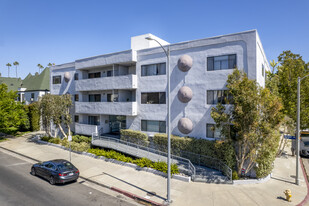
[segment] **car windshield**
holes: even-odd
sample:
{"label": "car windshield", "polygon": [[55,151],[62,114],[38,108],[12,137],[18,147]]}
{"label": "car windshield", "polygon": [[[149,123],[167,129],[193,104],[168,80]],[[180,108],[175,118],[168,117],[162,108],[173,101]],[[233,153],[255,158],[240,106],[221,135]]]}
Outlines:
{"label": "car windshield", "polygon": [[69,162],[63,162],[63,163],[58,165],[58,169],[63,171],[70,170],[74,169],[74,166]]}
{"label": "car windshield", "polygon": [[309,145],[309,141],[305,141],[304,144],[307,148]]}

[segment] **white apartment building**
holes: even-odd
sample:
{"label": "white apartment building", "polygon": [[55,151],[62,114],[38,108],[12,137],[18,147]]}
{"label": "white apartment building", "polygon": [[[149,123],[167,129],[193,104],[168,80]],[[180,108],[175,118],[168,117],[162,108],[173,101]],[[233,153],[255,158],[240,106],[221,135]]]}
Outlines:
{"label": "white apartment building", "polygon": [[[166,47],[170,47],[170,67],[171,131],[173,135],[188,136],[212,140],[220,136],[218,132],[211,129],[215,124],[211,116],[211,109],[220,100],[223,104],[226,96],[226,82],[228,75],[232,73],[235,67],[246,72],[250,79],[255,79],[260,85],[265,86],[266,71],[270,69],[260,39],[256,30],[243,32],[184,42],[171,44],[151,34],[131,37],[131,49],[124,51],[76,60],[73,62],[51,67],[50,83],[51,94],[69,94],[73,96],[75,113],[73,118],[74,122],[73,130],[78,134],[90,135],[94,132],[97,126],[101,134],[106,133],[118,134],[120,129],[131,129],[146,132],[149,136],[159,132],[166,133],[167,106],[166,95],[167,91],[166,56],[162,48],[154,41],[145,40],[146,37],[154,38]],[[177,96],[179,89],[184,86],[191,88],[193,95],[192,99],[187,103],[181,103]],[[178,130],[178,121],[184,117],[190,119],[193,125],[192,131],[185,135]],[[192,58],[192,66],[189,71],[183,72],[178,69],[178,61],[184,54]]]}

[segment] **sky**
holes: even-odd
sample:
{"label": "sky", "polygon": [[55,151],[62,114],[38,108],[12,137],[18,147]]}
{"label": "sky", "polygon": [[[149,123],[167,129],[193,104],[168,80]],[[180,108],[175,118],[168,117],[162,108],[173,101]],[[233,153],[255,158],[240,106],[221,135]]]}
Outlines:
{"label": "sky", "polygon": [[[38,72],[37,63],[45,67],[49,62],[57,64],[72,62],[78,59],[130,49],[130,38],[134,36],[151,33],[169,42],[174,43],[257,29],[268,60],[276,59],[283,50],[290,50],[294,53],[300,54],[306,62],[309,62],[309,0],[303,0],[216,0],[185,0],[159,0],[155,1],[135,0],[0,0],[0,72],[3,76],[8,77],[7,63],[19,62],[18,77],[24,78],[28,74]],[[11,67],[10,77],[16,77],[15,68]]]}

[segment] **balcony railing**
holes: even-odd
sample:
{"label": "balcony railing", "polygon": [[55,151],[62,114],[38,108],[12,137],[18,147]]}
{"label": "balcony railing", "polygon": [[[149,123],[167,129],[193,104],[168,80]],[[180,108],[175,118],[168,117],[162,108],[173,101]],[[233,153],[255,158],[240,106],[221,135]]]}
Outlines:
{"label": "balcony railing", "polygon": [[81,114],[98,114],[115,115],[137,116],[137,102],[75,102],[75,112]]}
{"label": "balcony railing", "polygon": [[77,80],[75,84],[76,84],[76,91],[91,91],[102,90],[123,89],[136,89],[137,87],[137,76],[133,74],[129,74],[131,75],[116,76],[106,77],[87,79]]}

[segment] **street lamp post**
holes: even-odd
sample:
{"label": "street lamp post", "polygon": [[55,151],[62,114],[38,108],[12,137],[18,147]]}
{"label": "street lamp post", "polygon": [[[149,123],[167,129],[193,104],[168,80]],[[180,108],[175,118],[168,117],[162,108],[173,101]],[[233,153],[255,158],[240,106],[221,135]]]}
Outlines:
{"label": "street lamp post", "polygon": [[164,51],[167,58],[167,127],[168,145],[168,152],[167,163],[168,167],[167,176],[167,203],[171,203],[170,187],[171,171],[171,141],[170,137],[171,135],[170,116],[170,49],[169,45],[166,52],[166,50],[161,44],[160,42],[155,39],[150,37],[146,37],[145,39],[149,40],[153,40],[157,42],[163,50]]}
{"label": "street lamp post", "polygon": [[303,77],[298,77],[297,92],[297,123],[296,128],[297,126],[296,135],[296,176],[295,180],[297,185],[299,185],[299,163],[300,145],[300,134],[299,136],[300,130],[300,91],[301,81],[305,78],[309,76],[309,75],[307,75]]}

